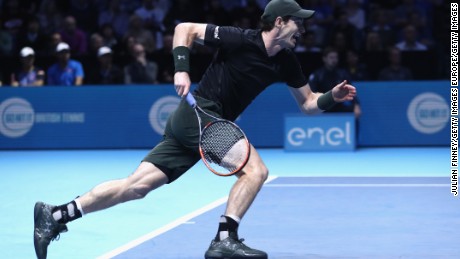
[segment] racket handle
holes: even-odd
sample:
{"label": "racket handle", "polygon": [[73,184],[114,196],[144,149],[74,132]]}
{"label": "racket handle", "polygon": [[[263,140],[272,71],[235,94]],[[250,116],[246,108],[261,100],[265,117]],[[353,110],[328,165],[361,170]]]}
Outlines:
{"label": "racket handle", "polygon": [[192,94],[189,92],[186,96],[186,98],[185,98],[188,104],[193,108],[195,108],[197,104],[196,105],[196,101]]}

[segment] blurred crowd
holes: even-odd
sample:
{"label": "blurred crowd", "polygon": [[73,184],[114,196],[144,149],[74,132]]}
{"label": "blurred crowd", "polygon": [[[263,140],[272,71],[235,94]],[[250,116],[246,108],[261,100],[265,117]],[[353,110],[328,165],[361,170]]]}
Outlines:
{"label": "blurred crowd", "polygon": [[[170,54],[175,24],[182,22],[212,23],[222,26],[229,25],[244,28],[257,28],[261,14],[268,0],[59,0],[0,0],[0,55],[3,63],[0,67],[0,81],[5,85],[20,86],[101,84],[152,84],[173,82],[173,66]],[[442,0],[297,0],[302,7],[316,11],[314,18],[305,21],[306,32],[298,43],[295,53],[308,57],[323,53],[326,48],[333,48],[339,53],[339,65],[348,70],[355,80],[414,80],[413,72],[402,61],[405,52],[431,53],[436,71],[435,79],[447,78],[449,43],[449,4]],[[213,50],[197,45],[193,50],[194,55],[211,55]],[[383,57],[377,71],[370,72],[365,69]],[[315,62],[314,60],[302,59],[302,62]]]}

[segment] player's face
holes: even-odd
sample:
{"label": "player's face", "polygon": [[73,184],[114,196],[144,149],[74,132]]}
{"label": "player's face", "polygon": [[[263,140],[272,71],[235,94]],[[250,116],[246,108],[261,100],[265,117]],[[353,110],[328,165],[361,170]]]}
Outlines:
{"label": "player's face", "polygon": [[284,43],[287,44],[283,47],[290,48],[294,48],[296,44],[300,39],[301,34],[305,32],[305,29],[303,23],[303,19],[301,18],[295,17],[291,17],[284,25],[283,29],[280,34],[280,38],[282,38]]}

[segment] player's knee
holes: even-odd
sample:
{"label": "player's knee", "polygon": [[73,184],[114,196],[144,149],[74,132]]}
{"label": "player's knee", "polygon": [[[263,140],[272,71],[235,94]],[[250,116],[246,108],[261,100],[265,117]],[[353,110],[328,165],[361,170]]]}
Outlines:
{"label": "player's knee", "polygon": [[264,183],[267,179],[269,174],[269,172],[268,167],[267,169],[265,166],[262,174],[262,179]]}
{"label": "player's knee", "polygon": [[256,176],[259,183],[262,184],[267,180],[269,173],[268,168],[267,168],[264,166],[259,166],[256,171],[256,174],[253,174]]}

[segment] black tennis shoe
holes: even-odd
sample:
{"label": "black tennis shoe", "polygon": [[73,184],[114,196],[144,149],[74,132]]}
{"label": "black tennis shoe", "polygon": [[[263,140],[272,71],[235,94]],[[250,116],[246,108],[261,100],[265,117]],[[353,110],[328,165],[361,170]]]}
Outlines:
{"label": "black tennis shoe", "polygon": [[46,204],[42,202],[36,202],[34,209],[34,245],[36,254],[38,259],[46,259],[47,255],[47,248],[51,241],[59,239],[59,234],[68,230],[65,224],[58,223],[52,216],[52,211],[54,206]]}
{"label": "black tennis shoe", "polygon": [[205,254],[205,259],[230,259],[245,258],[264,259],[268,259],[267,253],[259,250],[253,249],[247,246],[243,243],[244,239],[238,239],[237,233],[230,233],[229,237],[223,240],[219,241],[212,240],[210,245],[208,249]]}

